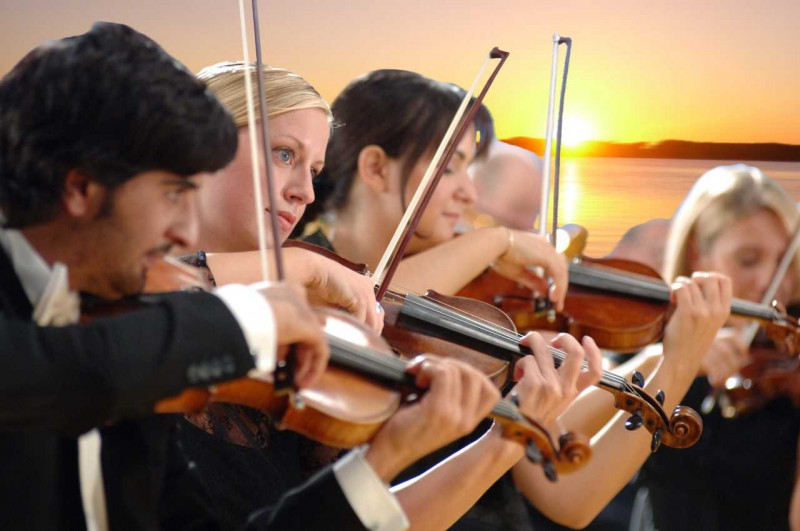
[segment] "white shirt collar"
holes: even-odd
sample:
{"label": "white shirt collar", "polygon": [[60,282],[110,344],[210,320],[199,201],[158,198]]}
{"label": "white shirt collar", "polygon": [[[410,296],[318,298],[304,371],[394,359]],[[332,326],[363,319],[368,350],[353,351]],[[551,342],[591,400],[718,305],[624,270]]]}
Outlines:
{"label": "white shirt collar", "polygon": [[51,273],[51,269],[41,256],[26,239],[19,230],[11,229],[0,229],[0,243],[11,260],[12,265],[29,300],[34,307],[39,300],[47,287]]}
{"label": "white shirt collar", "polygon": [[[33,308],[32,318],[40,325],[62,326],[76,323],[80,316],[80,299],[77,293],[69,291],[68,271],[66,265],[56,262],[52,269],[19,230],[0,228],[0,244],[5,250],[9,257],[20,282]],[[0,212],[0,224],[3,216]]]}

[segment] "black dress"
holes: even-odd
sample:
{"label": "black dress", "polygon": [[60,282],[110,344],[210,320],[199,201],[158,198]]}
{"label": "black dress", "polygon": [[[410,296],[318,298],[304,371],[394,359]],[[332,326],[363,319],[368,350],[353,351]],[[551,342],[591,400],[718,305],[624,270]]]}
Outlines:
{"label": "black dress", "polygon": [[[788,530],[789,509],[795,476],[800,414],[787,399],[775,399],[761,410],[733,419],[723,419],[718,408],[703,417],[704,427],[703,435],[695,446],[689,449],[677,450],[663,447],[646,462],[640,477],[640,485],[647,489],[655,528],[661,531],[685,531]],[[697,410],[710,388],[706,378],[698,378],[691,387],[683,403]]]}
{"label": "black dress", "polygon": [[218,515],[222,529],[240,529],[255,509],[275,504],[287,491],[298,486],[326,464],[322,458],[315,458],[315,450],[319,445],[293,432],[276,429],[273,421],[255,409],[227,404],[212,404],[201,414],[178,422],[177,437],[181,448],[188,459],[195,464],[206,487],[218,508]]}

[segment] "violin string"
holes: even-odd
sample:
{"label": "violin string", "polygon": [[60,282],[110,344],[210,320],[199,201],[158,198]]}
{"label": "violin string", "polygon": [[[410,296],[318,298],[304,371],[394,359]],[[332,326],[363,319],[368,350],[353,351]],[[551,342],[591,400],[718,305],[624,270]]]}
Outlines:
{"label": "violin string", "polygon": [[[505,341],[517,343],[524,336],[481,317],[424,295],[419,295],[412,290],[393,282],[391,288],[399,287],[410,294],[416,295],[421,298],[430,301],[434,304],[449,309],[451,314],[434,308],[425,308],[437,312],[440,316],[461,319],[463,324],[479,327],[485,332],[493,335],[497,338]],[[630,392],[635,391],[625,378],[604,370],[603,379],[610,384],[621,387]],[[565,361],[566,353],[549,345],[552,355],[561,362]],[[421,307],[418,303],[405,297],[405,302]],[[583,360],[582,369],[588,369],[588,364]]]}
{"label": "violin string", "polygon": [[[470,318],[472,322],[466,320],[462,321],[465,324],[470,324],[480,327],[485,332],[493,335],[499,339],[511,342],[517,342],[525,336],[484,318],[430,297],[426,295],[422,295],[396,282],[392,282],[391,287],[392,290],[399,288],[409,294],[415,295],[448,309],[453,313],[439,312],[442,317],[453,317],[457,319]],[[623,385],[627,388],[630,387],[626,379],[611,372],[604,371],[603,376],[616,385]],[[563,363],[566,356],[566,352],[550,346],[550,351],[556,359]],[[413,305],[417,303],[405,296],[404,300]],[[581,368],[588,369],[588,364],[584,361]]]}
{"label": "violin string", "polygon": [[[516,347],[519,341],[523,336],[494,324],[479,318],[472,319],[462,314],[462,311],[434,299],[421,297],[433,303],[433,307],[426,307],[411,299],[406,298],[406,303],[437,314],[442,318],[454,320],[473,327],[479,328],[501,340],[511,343]],[[632,392],[632,388],[625,378],[604,370],[601,380],[616,387],[621,387]],[[564,362],[567,352],[548,345],[551,355],[560,362]],[[444,311],[435,306],[443,306],[449,309],[450,313]],[[588,365],[586,361],[582,361],[582,368],[587,369]],[[521,354],[506,346],[506,350],[511,350],[516,355]]]}
{"label": "violin string", "polygon": [[[393,281],[389,287],[393,290],[399,288],[409,294],[415,295],[421,298],[432,302],[433,304],[447,308],[451,313],[446,312],[432,308],[422,308],[435,311],[442,317],[460,319],[463,324],[479,327],[485,332],[503,341],[518,343],[525,336],[503,326],[471,313],[425,295],[421,295],[411,289]],[[610,384],[632,393],[636,391],[624,377],[604,370],[602,380]],[[554,358],[563,363],[567,353],[549,345],[550,351]],[[406,296],[404,302],[421,307],[420,305]],[[588,369],[587,361],[582,361],[582,369]]]}
{"label": "violin string", "polygon": [[[331,347],[331,360],[348,366],[369,375],[383,377],[395,382],[402,382],[407,375],[408,362],[377,351],[373,349],[352,344],[335,336],[327,335],[327,339]],[[528,424],[527,418],[520,412],[517,406],[506,400],[500,400],[493,408],[492,413],[496,416],[504,417],[513,421]]]}
{"label": "violin string", "polygon": [[[652,298],[668,303],[670,299],[670,288],[661,281],[640,274],[626,272],[622,274],[606,269],[601,266],[587,266],[572,262],[569,266],[570,283],[586,287],[613,290],[626,294],[630,294]],[[734,299],[731,304],[731,312],[744,316],[767,320],[773,320],[775,313],[771,307],[750,301]],[[631,293],[626,290],[634,290],[640,293]]]}

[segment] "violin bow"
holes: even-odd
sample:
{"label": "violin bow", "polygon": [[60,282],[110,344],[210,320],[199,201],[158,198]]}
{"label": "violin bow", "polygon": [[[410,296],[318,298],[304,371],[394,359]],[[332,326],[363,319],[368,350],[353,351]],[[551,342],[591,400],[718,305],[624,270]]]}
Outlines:
{"label": "violin bow", "polygon": [[548,215],[550,187],[550,170],[552,158],[552,143],[554,112],[555,106],[554,106],[556,90],[558,58],[558,49],[560,36],[555,32],[552,37],[553,41],[552,55],[550,87],[547,116],[547,122],[545,136],[544,161],[541,188],[540,209],[538,230],[539,236],[546,237],[546,227]]}
{"label": "violin bow", "polygon": [[[271,206],[269,210],[275,261],[274,281],[282,282],[285,278],[278,218],[275,206],[275,194],[272,163],[270,153],[268,116],[263,75],[263,66],[258,8],[258,0],[252,0],[252,13],[256,59],[255,71],[257,82],[259,109],[259,127],[257,132],[251,76],[249,69],[250,61],[247,34],[244,0],[239,0],[240,27],[242,38],[243,60],[245,67],[245,85],[251,154],[252,172],[262,274],[263,281],[269,281],[267,251],[266,228],[262,213],[264,212],[257,144],[257,133],[261,135],[260,149],[264,160],[267,197]],[[295,389],[294,376],[296,361],[295,350],[293,345],[283,362],[277,362],[274,377],[274,389],[277,394],[292,394]]]}
{"label": "violin bow", "polygon": [[[376,298],[379,303],[388,289],[398,266],[403,257],[408,244],[418,225],[436,187],[455,152],[459,143],[468,129],[485,96],[510,53],[494,47],[484,60],[479,71],[469,89],[466,93],[420,183],[373,275],[376,286]],[[498,63],[469,110],[464,117],[465,111],[490,61],[499,58]]]}
{"label": "violin bow", "polygon": [[[555,33],[553,37],[557,55],[557,47],[561,44],[566,44],[567,50],[566,50],[564,67],[562,75],[562,81],[559,105],[559,111],[557,128],[556,133],[556,143],[555,166],[553,192],[553,203],[552,242],[553,246],[557,248],[558,212],[558,205],[560,177],[560,168],[562,137],[563,115],[566,89],[572,44],[572,39],[568,37],[561,37]],[[549,174],[547,174],[547,180],[549,180]],[[542,222],[542,227],[546,224]]]}
{"label": "violin bow", "polygon": [[[552,159],[552,141],[554,125],[555,99],[559,52],[559,47],[562,43],[567,45],[559,105],[558,122],[556,128],[556,144],[555,167],[553,187],[553,211],[552,230],[550,242],[558,250],[558,204],[560,176],[560,162],[563,116],[565,94],[572,43],[572,39],[568,37],[561,37],[557,32],[552,35],[553,47],[551,66],[551,73],[550,92],[548,105],[541,197],[538,231],[540,236],[547,238],[547,224],[550,188],[550,179]],[[541,299],[537,298],[534,303],[534,312],[546,312],[549,320],[554,321],[556,317],[555,312],[547,298]],[[533,269],[538,276],[544,276],[544,271],[540,266]]]}

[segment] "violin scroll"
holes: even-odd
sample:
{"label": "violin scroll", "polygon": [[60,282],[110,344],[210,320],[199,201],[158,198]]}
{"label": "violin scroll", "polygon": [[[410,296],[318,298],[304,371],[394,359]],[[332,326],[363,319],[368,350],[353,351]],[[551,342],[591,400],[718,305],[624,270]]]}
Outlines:
{"label": "violin scroll", "polygon": [[614,396],[616,408],[629,412],[631,416],[625,421],[625,427],[630,431],[635,431],[643,426],[652,434],[651,451],[655,452],[662,444],[672,448],[687,448],[693,446],[702,434],[703,424],[701,417],[691,408],[684,406],[677,406],[670,417],[661,408],[665,397],[663,391],[659,391],[654,399],[637,383],[644,383],[634,377],[634,382],[626,385],[623,389],[607,387]]}
{"label": "violin scroll", "polygon": [[685,448],[690,447],[696,443],[702,433],[702,420],[698,413],[691,408],[684,406],[677,406],[673,412],[670,419],[670,431],[668,432],[672,437],[668,445],[674,448]]}
{"label": "violin scroll", "polygon": [[503,428],[503,438],[516,441],[524,447],[526,458],[533,463],[542,465],[545,476],[551,481],[555,481],[560,473],[572,473],[585,465],[591,457],[591,450],[588,439],[584,436],[573,432],[568,432],[561,435],[556,444],[551,437],[547,429],[534,420],[523,417],[512,403],[504,400],[499,403],[492,416],[497,423]]}

